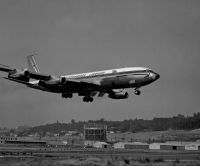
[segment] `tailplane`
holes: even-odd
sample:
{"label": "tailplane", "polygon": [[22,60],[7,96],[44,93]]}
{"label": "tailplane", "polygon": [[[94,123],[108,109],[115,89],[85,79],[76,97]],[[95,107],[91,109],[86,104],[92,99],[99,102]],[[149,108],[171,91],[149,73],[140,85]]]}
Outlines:
{"label": "tailplane", "polygon": [[34,58],[34,55],[31,55],[27,56],[28,70],[35,73],[40,73],[39,69]]}

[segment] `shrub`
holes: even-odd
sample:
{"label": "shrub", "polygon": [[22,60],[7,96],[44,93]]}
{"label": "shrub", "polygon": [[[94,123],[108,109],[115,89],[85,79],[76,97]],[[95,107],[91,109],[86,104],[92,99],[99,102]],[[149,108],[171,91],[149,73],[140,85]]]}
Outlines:
{"label": "shrub", "polygon": [[157,158],[159,159],[155,159],[154,162],[164,162],[164,159],[162,158]]}

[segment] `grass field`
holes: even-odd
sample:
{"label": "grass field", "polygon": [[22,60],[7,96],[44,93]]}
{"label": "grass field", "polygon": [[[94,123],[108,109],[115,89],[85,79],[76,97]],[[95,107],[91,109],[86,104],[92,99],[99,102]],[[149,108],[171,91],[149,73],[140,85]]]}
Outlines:
{"label": "grass field", "polygon": [[111,156],[107,158],[101,157],[92,157],[88,156],[86,157],[72,157],[62,158],[58,157],[54,158],[46,157],[35,157],[27,158],[19,157],[15,158],[11,157],[4,158],[0,158],[0,166],[199,166],[200,164],[200,160],[186,161],[179,160],[169,161],[165,161],[161,158],[155,159],[156,160],[151,160],[148,158],[143,158],[137,159],[137,160],[130,157],[129,158],[123,157],[113,157]]}

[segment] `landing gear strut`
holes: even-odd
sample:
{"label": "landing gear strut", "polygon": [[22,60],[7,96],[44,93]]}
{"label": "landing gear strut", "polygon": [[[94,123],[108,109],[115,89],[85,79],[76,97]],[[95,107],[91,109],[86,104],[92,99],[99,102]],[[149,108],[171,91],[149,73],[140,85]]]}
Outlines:
{"label": "landing gear strut", "polygon": [[87,96],[83,97],[83,101],[86,102],[93,102],[93,98],[91,97],[85,97]]}
{"label": "landing gear strut", "polygon": [[142,93],[137,89],[135,89],[135,93],[134,91],[135,95],[140,95]]}

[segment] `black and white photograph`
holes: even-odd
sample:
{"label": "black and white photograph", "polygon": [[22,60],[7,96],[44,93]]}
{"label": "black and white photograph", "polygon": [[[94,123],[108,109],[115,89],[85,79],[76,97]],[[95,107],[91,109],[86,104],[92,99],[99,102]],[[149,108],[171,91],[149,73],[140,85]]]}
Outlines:
{"label": "black and white photograph", "polygon": [[200,0],[194,0],[0,0],[0,166],[151,166],[200,166],[200,40]]}

